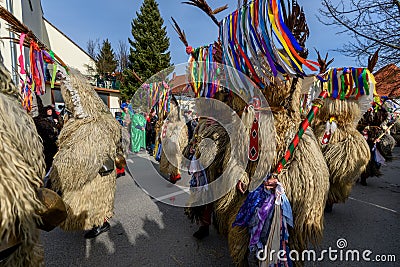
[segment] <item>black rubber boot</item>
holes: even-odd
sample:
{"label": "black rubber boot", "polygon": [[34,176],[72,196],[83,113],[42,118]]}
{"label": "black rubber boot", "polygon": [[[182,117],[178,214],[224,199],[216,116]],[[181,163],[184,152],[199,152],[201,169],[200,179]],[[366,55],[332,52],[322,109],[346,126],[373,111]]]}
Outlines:
{"label": "black rubber boot", "polygon": [[101,226],[95,226],[84,235],[85,238],[88,239],[94,238],[104,232],[108,231],[110,228],[110,224],[107,222],[106,222]]}
{"label": "black rubber boot", "polygon": [[367,186],[366,178],[365,177],[361,177],[361,179],[360,184],[364,186]]}
{"label": "black rubber boot", "polygon": [[328,213],[331,213],[333,209],[333,204],[330,204],[326,203],[325,210],[324,211]]}

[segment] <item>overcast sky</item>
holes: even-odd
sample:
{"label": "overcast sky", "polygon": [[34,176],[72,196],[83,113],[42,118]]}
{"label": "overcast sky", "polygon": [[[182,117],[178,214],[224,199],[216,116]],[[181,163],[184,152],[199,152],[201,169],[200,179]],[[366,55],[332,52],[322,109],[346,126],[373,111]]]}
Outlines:
{"label": "overcast sky", "polygon": [[[102,41],[108,37],[115,51],[119,40],[126,42],[131,35],[131,23],[143,0],[116,0],[112,1],[98,0],[72,0],[64,1],[42,0],[42,4],[44,15],[48,20],[85,50],[89,39],[94,40],[98,38]],[[183,4],[181,0],[158,0],[160,11],[167,29],[171,44],[170,48],[173,64],[185,63],[187,59],[184,46],[171,26],[170,17],[173,16],[186,33],[189,44],[195,47],[208,44],[217,39],[218,31],[216,26],[207,15],[197,8]],[[331,50],[341,46],[346,41],[346,36],[334,34],[339,30],[322,24],[317,20],[318,9],[322,7],[320,0],[299,0],[300,5],[304,6],[305,11],[310,30],[310,37],[306,44],[310,51],[309,59],[316,59],[314,47],[318,49],[323,55],[327,52],[335,58],[332,67],[358,66],[353,58],[345,57]],[[207,0],[213,9],[228,3],[229,9],[217,15],[220,20],[237,8],[237,0]]]}

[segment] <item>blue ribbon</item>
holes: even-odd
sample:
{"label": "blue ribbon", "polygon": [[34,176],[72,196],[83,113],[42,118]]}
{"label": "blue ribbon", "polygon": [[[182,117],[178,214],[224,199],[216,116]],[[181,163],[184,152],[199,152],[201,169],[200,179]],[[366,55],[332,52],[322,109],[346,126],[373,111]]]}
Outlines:
{"label": "blue ribbon", "polygon": [[338,89],[339,91],[338,85],[337,74],[337,70],[336,67],[333,71],[333,79],[332,83],[333,87],[332,92],[332,97],[335,99],[339,98],[338,97]]}
{"label": "blue ribbon", "polygon": [[303,49],[297,41],[290,30],[286,25],[283,20],[282,16],[281,5],[281,1],[278,0],[277,2],[278,4],[278,15],[280,23],[286,35],[287,35],[295,49],[298,51],[303,51]]}

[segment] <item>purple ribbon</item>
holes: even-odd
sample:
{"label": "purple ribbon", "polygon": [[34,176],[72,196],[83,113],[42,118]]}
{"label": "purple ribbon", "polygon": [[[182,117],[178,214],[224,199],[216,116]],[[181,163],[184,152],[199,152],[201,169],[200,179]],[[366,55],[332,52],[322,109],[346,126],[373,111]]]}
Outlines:
{"label": "purple ribbon", "polygon": [[275,203],[275,194],[270,194],[259,209],[257,215],[259,219],[258,224],[255,231],[251,237],[250,242],[250,246],[255,245],[258,243],[263,228],[266,220],[271,213],[274,209]]}

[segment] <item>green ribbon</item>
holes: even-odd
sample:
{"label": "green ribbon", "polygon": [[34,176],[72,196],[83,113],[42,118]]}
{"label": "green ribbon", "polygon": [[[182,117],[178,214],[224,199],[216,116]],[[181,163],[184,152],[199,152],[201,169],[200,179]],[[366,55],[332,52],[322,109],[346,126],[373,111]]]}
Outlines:
{"label": "green ribbon", "polygon": [[359,91],[358,80],[358,69],[356,68],[354,68],[353,79],[355,81],[355,85],[356,91],[355,89],[354,95],[357,96]]}
{"label": "green ribbon", "polygon": [[53,72],[51,82],[51,87],[53,90],[54,86],[55,80],[57,72],[57,66],[54,54],[54,53],[51,49],[50,53],[49,53],[52,59],[53,63]]}
{"label": "green ribbon", "polygon": [[367,71],[368,70],[364,69],[362,75],[363,80],[364,84],[365,94],[368,95],[370,94],[369,89],[369,84],[367,78]]}
{"label": "green ribbon", "polygon": [[342,73],[341,78],[341,86],[340,95],[340,99],[343,100],[345,99],[346,91],[345,92],[346,88],[345,79],[344,73]]}

